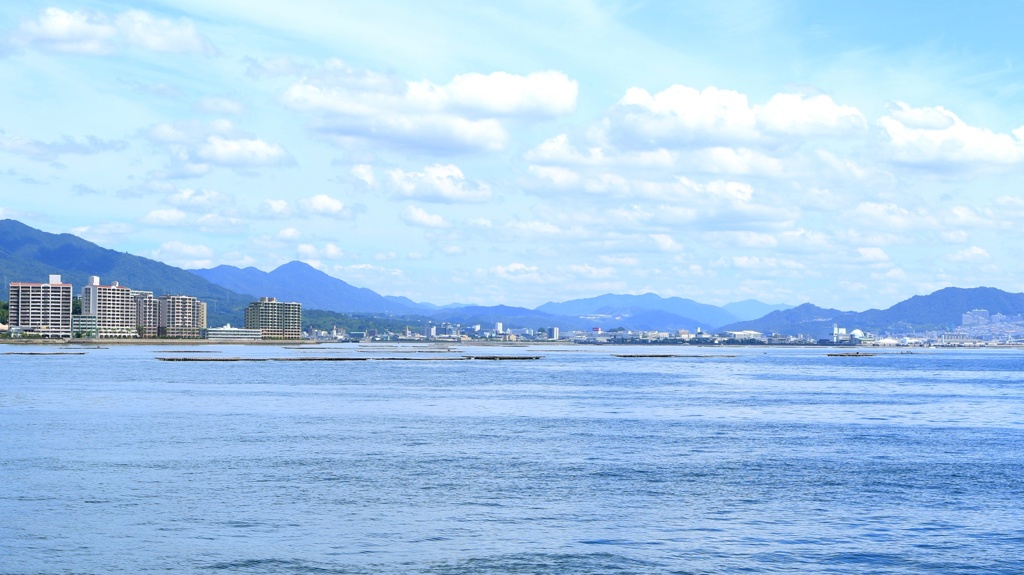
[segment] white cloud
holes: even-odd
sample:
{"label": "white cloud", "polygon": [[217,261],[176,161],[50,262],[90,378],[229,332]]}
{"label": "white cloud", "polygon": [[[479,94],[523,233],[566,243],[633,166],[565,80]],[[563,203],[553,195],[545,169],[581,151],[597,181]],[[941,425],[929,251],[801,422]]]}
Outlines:
{"label": "white cloud", "polygon": [[260,204],[259,211],[263,216],[274,218],[284,218],[290,216],[292,212],[291,207],[287,200],[279,199],[270,199],[264,201]]}
{"label": "white cloud", "polygon": [[514,234],[527,236],[540,235],[557,235],[564,231],[556,225],[548,222],[536,221],[520,221],[516,220],[505,223],[505,228]]}
{"label": "white cloud", "polygon": [[268,142],[240,131],[228,119],[219,119],[208,122],[194,121],[158,124],[152,126],[144,133],[152,142],[165,148],[169,155],[169,171],[165,177],[191,177],[205,175],[215,166],[225,167],[243,171],[253,168],[290,165],[295,162],[281,145]]}
{"label": "white cloud", "polygon": [[245,106],[239,101],[224,97],[209,97],[201,100],[198,106],[202,111],[217,114],[242,114],[245,110]]}
{"label": "white cloud", "polygon": [[260,139],[230,139],[215,135],[211,135],[196,151],[197,157],[208,162],[225,166],[261,166],[281,164],[287,158],[287,154],[281,145],[267,143]]}
{"label": "white cloud", "polygon": [[804,264],[790,259],[769,257],[741,256],[731,257],[731,264],[737,268],[751,270],[800,270],[805,268]]}
{"label": "white cloud", "polygon": [[571,265],[566,269],[575,275],[591,279],[598,279],[611,277],[615,275],[615,269],[611,267],[604,267],[600,268],[592,266],[588,264],[582,265]]}
{"label": "white cloud", "polygon": [[297,239],[301,237],[301,233],[298,229],[291,227],[280,230],[277,235],[278,239],[288,240],[292,240]]}
{"label": "white cloud", "polygon": [[654,95],[641,88],[630,88],[612,111],[609,128],[617,141],[629,147],[703,147],[727,145],[764,143],[772,135],[790,135],[837,134],[865,128],[866,122],[861,112],[854,107],[838,105],[827,95],[776,94],[763,106],[751,106],[746,95],[732,90],[710,87],[700,90],[682,85],[674,85]]}
{"label": "white cloud", "polygon": [[376,180],[373,168],[371,165],[365,164],[360,164],[352,167],[350,173],[357,179],[363,182],[370,187],[374,187],[376,184]]}
{"label": "white cloud", "polygon": [[154,210],[148,213],[142,220],[145,223],[154,225],[173,226],[184,223],[187,218],[187,214],[179,209],[164,209]]}
{"label": "white cloud", "polygon": [[89,10],[69,12],[55,7],[45,8],[34,20],[24,21],[10,39],[14,45],[25,47],[29,46],[48,51],[94,55],[112,53],[125,48],[136,48],[158,52],[216,54],[216,49],[198,33],[193,23],[186,18],[176,21],[156,17],[147,12],[139,10],[129,10],[112,17],[103,13]]}
{"label": "white cloud", "polygon": [[737,245],[748,248],[773,248],[777,246],[778,241],[773,235],[750,231],[739,231],[732,234],[736,241]]}
{"label": "white cloud", "polygon": [[413,206],[408,206],[403,213],[403,219],[411,225],[428,228],[444,228],[449,227],[449,223],[441,215],[431,214],[420,208]]}
{"label": "white cloud", "polygon": [[214,207],[233,203],[234,199],[233,196],[216,191],[208,190],[195,190],[186,188],[178,190],[170,195],[167,199],[170,204],[187,209],[208,209]]}
{"label": "white cloud", "polygon": [[765,131],[793,135],[838,134],[854,131],[860,131],[866,128],[867,122],[862,113],[854,107],[836,104],[829,96],[819,94],[808,97],[800,94],[776,94],[763,106],[756,109],[757,118],[760,125]]}
{"label": "white cloud", "polygon": [[912,212],[895,204],[891,203],[863,202],[857,206],[849,215],[863,226],[890,230],[929,227],[934,224],[934,218],[923,212]]}
{"label": "white cloud", "polygon": [[153,258],[173,266],[189,269],[209,268],[214,265],[212,259],[214,252],[210,247],[200,244],[189,244],[178,241],[165,242],[152,253]]}
{"label": "white cloud", "polygon": [[972,246],[949,255],[947,259],[953,262],[975,263],[985,261],[990,259],[990,254],[984,249],[978,246]]}
{"label": "white cloud", "polygon": [[487,75],[467,74],[456,76],[449,84],[440,85],[427,81],[411,82],[380,74],[354,69],[337,60],[330,60],[317,72],[291,85],[282,96],[282,102],[290,108],[323,115],[313,124],[317,130],[342,142],[350,138],[384,141],[402,147],[411,147],[434,153],[458,150],[500,150],[506,146],[509,136],[502,122],[506,118],[547,117],[569,113],[575,109],[577,84],[560,72],[541,72],[523,76],[499,72]]}
{"label": "white cloud", "polygon": [[617,256],[601,255],[599,259],[606,264],[631,267],[639,265],[640,261],[636,258],[631,256]]}
{"label": "white cloud", "polygon": [[482,202],[491,198],[491,190],[487,184],[478,182],[474,183],[467,182],[462,171],[455,165],[432,164],[425,167],[423,172],[406,172],[397,168],[388,172],[393,184],[401,196],[423,200],[449,203],[454,202]]}
{"label": "white cloud", "polygon": [[327,243],[321,251],[321,253],[325,258],[330,259],[338,259],[344,256],[344,251],[333,243]]}
{"label": "white cloud", "polygon": [[881,247],[862,247],[857,249],[861,261],[868,263],[881,263],[891,261],[888,255]]}
{"label": "white cloud", "polygon": [[352,213],[350,209],[340,200],[325,194],[319,194],[311,197],[300,200],[299,205],[305,213],[317,215],[346,218],[351,217]]}
{"label": "white cloud", "polygon": [[661,251],[671,252],[676,251],[682,251],[682,246],[673,238],[667,234],[650,234],[649,237]]}
{"label": "white cloud", "polygon": [[1024,127],[1016,129],[1012,134],[996,133],[987,129],[970,126],[952,112],[940,106],[925,108],[912,108],[904,102],[896,102],[890,105],[890,114],[879,119],[878,123],[887,135],[892,160],[899,163],[928,167],[940,172],[952,169],[1018,164],[1024,161]]}
{"label": "white cloud", "polygon": [[18,136],[8,136],[0,129],[0,151],[23,155],[37,161],[54,162],[64,155],[91,155],[111,151],[122,151],[128,147],[126,142],[119,140],[108,141],[92,136],[88,136],[81,139],[65,136],[62,140],[49,142]]}
{"label": "white cloud", "polygon": [[530,165],[528,169],[529,173],[536,178],[543,181],[543,185],[547,186],[549,185],[558,188],[569,188],[578,186],[581,181],[580,175],[576,172],[563,167]]}
{"label": "white cloud", "polygon": [[617,129],[630,140],[637,140],[647,143],[657,142],[670,145],[707,144],[726,142],[741,142],[757,140],[756,116],[748,104],[747,96],[738,92],[711,87],[701,90],[681,85],[675,85],[653,95],[642,88],[629,88],[614,111],[613,129]]}
{"label": "white cloud", "polygon": [[157,52],[200,53],[212,54],[216,52],[211,45],[200,36],[191,21],[184,19],[174,22],[168,19],[161,19],[141,10],[129,10],[118,15],[115,20],[118,31],[128,45]]}
{"label": "white cloud", "polygon": [[968,242],[969,234],[965,231],[961,230],[950,230],[946,231],[942,231],[940,235],[945,242],[950,243],[956,243],[960,244]]}
{"label": "white cloud", "polygon": [[572,113],[575,109],[578,87],[577,82],[568,78],[564,73],[553,71],[531,73],[525,76],[499,72],[484,75],[476,73],[458,75],[446,86],[439,86],[424,82],[410,84],[411,97],[445,107],[464,108],[483,115],[528,115],[557,116]]}
{"label": "white cloud", "polygon": [[490,270],[496,277],[505,280],[517,282],[537,282],[541,281],[541,277],[538,271],[538,267],[515,262],[507,265],[500,265],[492,267]]}
{"label": "white cloud", "polygon": [[200,230],[215,233],[219,233],[234,234],[247,227],[247,222],[240,218],[225,215],[217,213],[207,213],[197,218],[195,223]]}

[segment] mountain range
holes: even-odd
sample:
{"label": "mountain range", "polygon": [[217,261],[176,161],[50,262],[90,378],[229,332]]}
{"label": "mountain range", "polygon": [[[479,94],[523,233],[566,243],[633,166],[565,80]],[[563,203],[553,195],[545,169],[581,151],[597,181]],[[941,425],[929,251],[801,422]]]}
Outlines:
{"label": "mountain range", "polygon": [[264,272],[255,268],[240,268],[224,265],[209,269],[195,269],[190,271],[222,287],[236,291],[248,290],[263,295],[275,294],[278,299],[300,302],[310,308],[346,313],[385,313],[393,315],[420,315],[432,320],[463,324],[492,324],[497,321],[534,328],[556,326],[566,329],[590,329],[594,327],[651,330],[695,329],[701,327],[706,330],[729,323],[757,318],[777,309],[790,309],[788,305],[771,305],[752,300],[719,307],[677,297],[663,298],[655,294],[631,295],[608,294],[592,298],[546,303],[535,309],[505,306],[437,305],[417,302],[404,298],[380,295],[366,288],[355,287],[301,262],[293,261],[270,272]]}
{"label": "mountain range", "polygon": [[[305,308],[345,314],[375,314],[407,318],[411,326],[419,322],[480,324],[487,329],[500,320],[507,327],[559,327],[563,329],[619,328],[648,330],[701,329],[708,331],[751,329],[767,333],[803,334],[819,338],[829,336],[833,324],[879,333],[946,329],[959,324],[963,313],[972,309],[984,309],[1009,315],[1024,313],[1024,294],[1006,292],[995,288],[945,288],[929,295],[915,296],[884,310],[854,312],[823,308],[807,303],[797,306],[766,304],[753,299],[718,307],[679,297],[664,298],[655,294],[629,295],[610,294],[561,302],[548,302],[535,309],[508,306],[438,305],[413,301],[407,298],[381,295],[367,288],[356,287],[301,262],[289,262],[270,272],[222,265],[212,269],[184,270],[150,259],[107,249],[71,234],[53,234],[34,229],[16,220],[0,220],[0,277],[5,281],[45,281],[49,274],[61,274],[66,282],[83,286],[90,275],[99,275],[105,282],[117,281],[134,289],[153,291],[157,295],[172,293],[193,295],[208,303],[209,325],[241,324],[244,307],[260,295],[302,303]],[[7,290],[0,290],[0,299],[7,299]]]}
{"label": "mountain range", "polygon": [[964,313],[974,309],[984,309],[1006,315],[1024,314],[1024,294],[1006,292],[992,287],[963,288],[947,287],[925,296],[918,295],[898,303],[884,310],[872,309],[861,312],[843,311],[818,307],[808,303],[786,310],[776,311],[757,319],[723,326],[722,330],[739,330],[750,329],[766,333],[803,334],[817,338],[830,337],[834,324],[851,329],[855,328],[874,333],[903,333],[912,331],[947,330],[960,324]]}

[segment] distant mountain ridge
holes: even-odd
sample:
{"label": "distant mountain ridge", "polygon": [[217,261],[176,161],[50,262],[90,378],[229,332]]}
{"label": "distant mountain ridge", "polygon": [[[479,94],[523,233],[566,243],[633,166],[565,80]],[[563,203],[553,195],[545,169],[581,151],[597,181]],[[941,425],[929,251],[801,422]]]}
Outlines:
{"label": "distant mountain ridge", "polygon": [[752,310],[763,309],[770,311],[786,305],[773,306],[752,300],[735,304],[741,315],[735,315],[722,308],[676,297],[664,298],[652,293],[640,295],[606,295],[557,303],[550,302],[534,309],[507,306],[439,305],[415,302],[407,298],[381,295],[367,288],[356,287],[316,269],[304,262],[292,261],[267,273],[251,267],[245,269],[224,265],[209,269],[188,270],[229,290],[255,292],[284,300],[300,302],[308,308],[344,313],[383,313],[391,315],[423,315],[433,321],[481,325],[501,321],[510,326],[547,327],[557,326],[565,329],[618,328],[649,330],[708,329],[751,317]]}
{"label": "distant mountain ridge", "polygon": [[1024,293],[1012,293],[989,287],[965,288],[948,287],[924,296],[918,295],[898,303],[884,310],[872,309],[861,312],[848,312],[818,307],[808,303],[788,310],[776,311],[758,319],[726,325],[722,329],[731,330],[751,329],[765,333],[805,334],[817,338],[831,337],[833,325],[881,334],[888,332],[901,333],[913,331],[946,330],[960,325],[963,313],[976,309],[985,309],[993,313],[1002,313],[1007,315],[1024,314]]}
{"label": "distant mountain ridge", "polygon": [[391,298],[383,296],[367,288],[356,287],[314,268],[303,262],[291,261],[267,273],[252,267],[242,269],[232,266],[224,265],[209,269],[195,269],[190,272],[222,287],[235,291],[255,292],[262,296],[275,297],[279,300],[300,302],[307,308],[346,313],[385,313],[393,315],[416,314],[432,308],[424,308],[405,298]]}
{"label": "distant mountain ridge", "polygon": [[659,312],[684,319],[686,324],[702,325],[707,329],[737,321],[737,317],[721,308],[678,297],[664,298],[652,293],[639,295],[630,295],[608,294],[600,296],[557,303],[551,302],[539,306],[536,310],[554,315],[573,316],[573,317],[606,315],[619,317],[624,320],[638,314],[649,315],[643,312]]}

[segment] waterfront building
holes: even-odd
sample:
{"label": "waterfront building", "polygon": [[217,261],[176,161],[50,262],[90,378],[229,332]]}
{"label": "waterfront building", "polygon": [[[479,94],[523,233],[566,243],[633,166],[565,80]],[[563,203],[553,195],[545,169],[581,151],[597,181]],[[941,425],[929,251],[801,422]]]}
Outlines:
{"label": "waterfront building", "polygon": [[157,298],[157,319],[158,333],[159,337],[198,339],[207,326],[207,307],[205,303],[192,296],[176,295],[164,295]]}
{"label": "waterfront building", "polygon": [[72,310],[73,288],[71,284],[64,284],[60,275],[50,275],[47,283],[12,282],[9,285],[9,327],[36,334],[45,338],[72,338]]}
{"label": "waterfront building", "polygon": [[228,324],[223,327],[215,328],[209,328],[204,331],[208,340],[217,341],[258,341],[262,339],[262,331],[258,329],[235,328]]}
{"label": "waterfront building", "polygon": [[145,338],[154,338],[158,336],[158,305],[151,291],[142,291],[132,290],[131,293],[136,309],[136,321],[138,336]]}
{"label": "waterfront building", "polygon": [[98,328],[96,315],[84,315],[76,314],[71,316],[72,335],[76,338],[93,338],[97,337]]}
{"label": "waterfront building", "polygon": [[132,290],[115,281],[108,285],[101,285],[99,276],[90,276],[88,283],[82,290],[82,316],[95,316],[97,329],[96,338],[133,338],[139,336],[137,324],[136,305],[132,295]]}
{"label": "waterfront building", "polygon": [[245,329],[261,329],[262,339],[302,339],[302,323],[301,304],[292,302],[278,302],[274,297],[261,297],[259,301],[253,302],[245,309]]}
{"label": "waterfront building", "polygon": [[560,336],[559,329],[558,327],[550,327],[547,331],[548,338],[552,340],[558,340]]}

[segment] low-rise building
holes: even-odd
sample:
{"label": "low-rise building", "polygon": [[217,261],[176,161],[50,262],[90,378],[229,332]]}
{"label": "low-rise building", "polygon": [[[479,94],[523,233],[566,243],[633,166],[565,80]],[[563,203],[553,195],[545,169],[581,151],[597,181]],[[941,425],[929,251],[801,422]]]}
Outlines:
{"label": "low-rise building", "polygon": [[206,339],[213,341],[258,341],[262,339],[262,331],[258,329],[236,328],[228,324],[223,327],[204,329]]}
{"label": "low-rise building", "polygon": [[93,338],[97,337],[98,329],[97,319],[95,315],[84,315],[76,314],[71,317],[72,333],[74,338]]}

